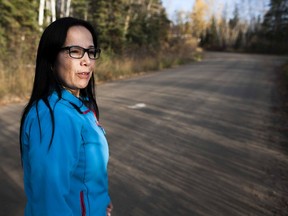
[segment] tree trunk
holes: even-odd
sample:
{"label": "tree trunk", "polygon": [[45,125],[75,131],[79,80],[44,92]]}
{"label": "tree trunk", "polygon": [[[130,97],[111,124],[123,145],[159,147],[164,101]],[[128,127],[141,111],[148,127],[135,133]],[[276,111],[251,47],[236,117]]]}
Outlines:
{"label": "tree trunk", "polygon": [[67,0],[66,5],[66,9],[65,16],[68,17],[70,13],[70,10],[71,0]]}
{"label": "tree trunk", "polygon": [[44,12],[45,4],[45,0],[40,0],[39,9],[38,22],[39,26],[42,26],[44,22]]}
{"label": "tree trunk", "polygon": [[[45,2],[45,6],[46,10],[51,11],[51,1],[50,0],[46,0]],[[45,17],[46,19],[46,23],[50,23],[51,21],[51,14],[47,13]]]}
{"label": "tree trunk", "polygon": [[56,4],[55,0],[51,0],[50,5],[51,3],[51,11],[52,21],[51,19],[52,22],[56,20]]}
{"label": "tree trunk", "polygon": [[128,31],[130,21],[131,17],[131,11],[132,13],[131,6],[131,1],[127,4],[129,4],[128,7],[128,9],[127,14],[125,18],[124,29],[124,34],[126,37],[126,35]]}
{"label": "tree trunk", "polygon": [[65,0],[61,0],[60,14],[60,17],[64,17],[65,15]]}

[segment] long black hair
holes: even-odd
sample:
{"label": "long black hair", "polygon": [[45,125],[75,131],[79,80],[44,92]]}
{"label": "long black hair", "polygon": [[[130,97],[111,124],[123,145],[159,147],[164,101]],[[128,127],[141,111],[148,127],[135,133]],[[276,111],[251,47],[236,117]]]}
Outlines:
{"label": "long black hair", "polygon": [[[38,123],[40,123],[38,112],[38,102],[41,100],[46,104],[50,112],[51,119],[53,128],[52,135],[49,147],[50,148],[53,139],[55,126],[54,121],[54,117],[53,110],[48,102],[48,98],[52,92],[56,91],[60,99],[61,97],[63,88],[61,84],[58,79],[57,74],[53,72],[53,68],[58,54],[65,42],[68,30],[74,26],[82,26],[89,30],[92,36],[94,45],[96,48],[98,45],[97,35],[92,25],[86,21],[70,17],[65,17],[57,20],[50,24],[44,31],[41,37],[39,44],[37,53],[35,74],[33,87],[30,99],[23,111],[20,126],[20,151],[22,156],[22,135],[23,125],[26,117],[31,108],[35,105],[37,111]],[[80,97],[85,99],[85,105],[96,114],[97,118],[99,118],[99,112],[98,107],[96,101],[94,76],[92,72],[91,80],[90,79],[86,88],[80,90]],[[40,131],[41,133],[41,126]]]}

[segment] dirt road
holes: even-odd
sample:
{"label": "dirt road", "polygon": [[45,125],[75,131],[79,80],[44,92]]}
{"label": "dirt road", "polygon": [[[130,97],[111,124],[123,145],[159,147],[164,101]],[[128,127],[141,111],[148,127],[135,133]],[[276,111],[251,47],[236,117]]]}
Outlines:
{"label": "dirt road", "polygon": [[[107,132],[111,153],[109,166],[110,188],[114,206],[113,216],[255,216],[270,216],[278,214],[281,203],[286,196],[284,181],[281,174],[288,165],[288,153],[283,146],[288,145],[286,139],[277,129],[277,119],[282,118],[273,109],[276,103],[273,99],[274,85],[274,69],[283,62],[283,58],[271,56],[218,53],[208,53],[204,61],[145,75],[140,77],[103,84],[98,87],[97,92],[101,115],[100,119]],[[19,117],[24,104],[12,104],[0,108],[0,159],[1,215],[22,215],[25,203],[18,147],[18,139]]]}

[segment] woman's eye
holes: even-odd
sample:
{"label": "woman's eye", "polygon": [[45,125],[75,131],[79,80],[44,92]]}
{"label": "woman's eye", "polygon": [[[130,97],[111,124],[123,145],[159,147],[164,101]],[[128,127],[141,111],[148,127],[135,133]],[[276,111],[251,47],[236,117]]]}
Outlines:
{"label": "woman's eye", "polygon": [[89,50],[88,53],[89,51],[89,55],[94,56],[95,56],[95,52],[96,54],[95,50]]}
{"label": "woman's eye", "polygon": [[81,52],[81,50],[75,49],[71,49],[70,52],[74,54],[80,54]]}

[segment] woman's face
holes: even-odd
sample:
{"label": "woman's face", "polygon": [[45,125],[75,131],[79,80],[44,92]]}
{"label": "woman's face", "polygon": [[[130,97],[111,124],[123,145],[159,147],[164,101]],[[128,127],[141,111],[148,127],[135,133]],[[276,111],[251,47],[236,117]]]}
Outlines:
{"label": "woman's face", "polygon": [[[66,89],[79,98],[80,90],[86,87],[92,75],[94,68],[95,64],[95,60],[89,59],[87,51],[81,59],[76,59],[69,56],[69,50],[61,50],[57,57],[55,66],[55,70],[64,88]],[[85,48],[85,49],[94,47],[93,38],[89,30],[82,26],[74,26],[68,29],[66,40],[63,47],[75,46],[79,46]]]}

